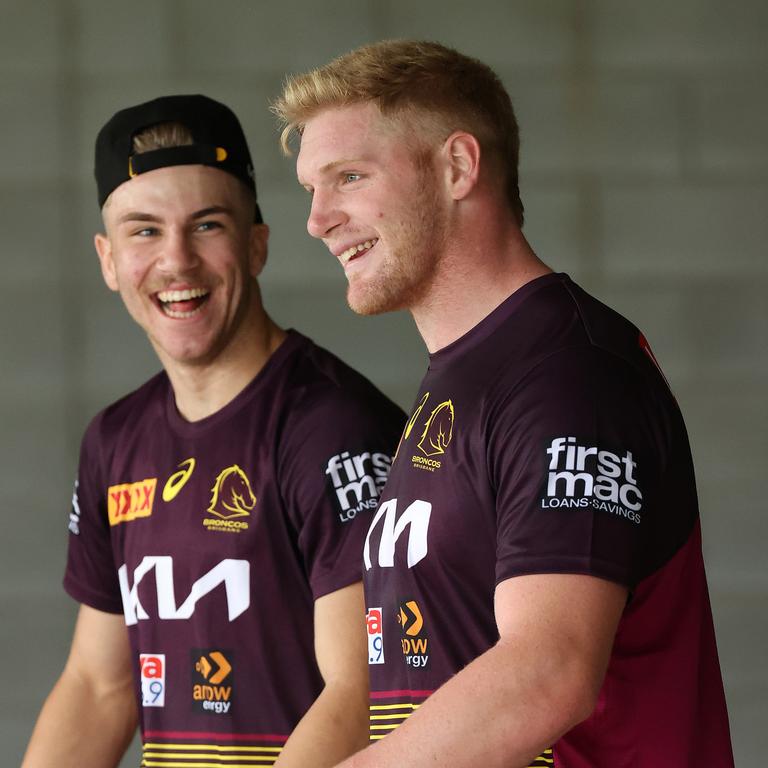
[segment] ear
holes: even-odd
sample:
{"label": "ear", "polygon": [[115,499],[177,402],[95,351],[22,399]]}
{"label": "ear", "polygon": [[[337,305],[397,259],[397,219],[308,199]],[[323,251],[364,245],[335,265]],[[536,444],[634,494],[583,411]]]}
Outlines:
{"label": "ear", "polygon": [[253,224],[251,227],[249,249],[249,269],[252,277],[257,278],[261,273],[266,263],[268,251],[269,225],[261,224]]}
{"label": "ear", "polygon": [[480,172],[481,149],[478,141],[472,134],[461,131],[456,131],[447,138],[443,145],[442,152],[447,174],[446,178],[451,196],[455,200],[466,198],[478,183]]}
{"label": "ear", "polygon": [[107,286],[113,291],[119,290],[112,250],[111,242],[109,238],[106,234],[98,233],[94,237],[94,243],[100,263],[103,278]]}

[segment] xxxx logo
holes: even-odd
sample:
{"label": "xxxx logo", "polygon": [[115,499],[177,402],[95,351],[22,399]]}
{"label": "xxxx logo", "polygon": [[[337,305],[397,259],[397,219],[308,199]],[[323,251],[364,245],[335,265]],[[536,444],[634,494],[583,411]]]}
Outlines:
{"label": "xxxx logo", "polygon": [[[416,448],[420,452],[413,455],[411,460],[414,467],[433,472],[441,467],[441,461],[435,458],[445,453],[448,446],[452,440],[455,417],[455,410],[451,399],[441,402],[433,408],[424,422]],[[403,443],[409,440],[413,428],[420,419],[430,396],[428,391],[423,396],[415,410],[407,423],[401,438],[395,458],[398,454]]]}
{"label": "xxxx logo", "polygon": [[208,530],[216,530],[232,532],[239,532],[248,528],[248,523],[236,519],[243,517],[248,517],[257,503],[257,499],[252,490],[250,482],[244,471],[237,465],[232,465],[219,473],[212,489],[212,495],[207,511],[216,517],[204,519],[204,524]]}
{"label": "xxxx logo", "polygon": [[181,462],[178,466],[178,471],[172,474],[166,482],[162,492],[162,499],[166,502],[171,502],[178,494],[186,484],[194,471],[196,463],[194,457]]}
{"label": "xxxx logo", "polygon": [[107,497],[108,517],[110,526],[115,526],[121,523],[132,521],[139,518],[149,517],[152,513],[157,481],[156,477],[137,482],[115,485],[108,488]]}

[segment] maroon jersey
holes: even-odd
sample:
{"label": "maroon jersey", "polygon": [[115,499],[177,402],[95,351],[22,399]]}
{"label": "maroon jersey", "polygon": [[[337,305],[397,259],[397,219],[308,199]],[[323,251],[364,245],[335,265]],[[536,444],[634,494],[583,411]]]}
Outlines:
{"label": "maroon jersey", "polygon": [[188,760],[199,765],[272,764],[288,736],[323,688],[313,649],[313,600],[361,579],[360,551],[404,421],[404,414],[364,378],[296,332],[291,332],[254,380],[228,405],[208,418],[190,424],[178,415],[170,382],[163,372],[97,416],[85,433],[74,500],[65,588],[77,600],[102,611],[124,613],[131,644],[146,764],[155,766],[178,765]]}
{"label": "maroon jersey", "polygon": [[702,558],[694,473],[683,419],[642,335],[632,324],[582,291],[564,275],[547,275],[524,286],[462,338],[431,356],[430,365],[400,443],[389,480],[363,546],[371,679],[371,737],[380,739],[407,718],[429,694],[498,640],[492,600],[497,583],[520,574],[551,573],[587,574],[624,584],[631,594],[618,629],[607,674],[593,715],[560,739],[534,765],[576,768],[732,766],[729,728]]}

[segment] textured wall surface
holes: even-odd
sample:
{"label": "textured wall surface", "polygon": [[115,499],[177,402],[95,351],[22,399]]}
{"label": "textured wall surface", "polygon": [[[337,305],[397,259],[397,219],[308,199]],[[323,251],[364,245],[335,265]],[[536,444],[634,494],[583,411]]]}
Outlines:
{"label": "textured wall surface", "polygon": [[[165,93],[202,92],[226,101],[238,112],[252,144],[263,211],[272,228],[271,258],[262,282],[267,304],[279,322],[305,330],[365,373],[407,408],[427,358],[409,316],[357,319],[345,308],[343,277],[335,262],[304,230],[307,201],[295,182],[292,163],[281,157],[267,101],[278,93],[284,72],[310,67],[366,41],[397,36],[437,38],[494,65],[513,95],[523,136],[521,187],[527,210],[526,234],[540,256],[644,328],[686,414],[697,466],[708,568],[737,762],[743,768],[762,767],[767,750],[768,648],[768,569],[763,551],[768,534],[763,476],[768,460],[768,355],[768,253],[768,4],[759,0],[477,0],[471,4],[452,0],[283,0],[278,4],[251,0],[131,0],[0,0],[0,204],[3,298],[0,307],[2,374],[0,472],[5,507],[0,545],[0,646],[4,683],[0,689],[0,736],[4,765],[18,764],[39,707],[66,656],[75,607],[61,590],[70,492],[81,431],[94,412],[141,382],[159,367],[144,339],[100,278],[90,239],[100,223],[90,170],[95,131],[117,108]],[[135,746],[123,765],[138,763]]]}

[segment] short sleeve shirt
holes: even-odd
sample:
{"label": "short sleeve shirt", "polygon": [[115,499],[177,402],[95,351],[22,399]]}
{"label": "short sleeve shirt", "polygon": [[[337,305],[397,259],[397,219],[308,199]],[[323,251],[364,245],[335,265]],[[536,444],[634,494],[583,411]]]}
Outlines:
{"label": "short sleeve shirt", "polygon": [[524,286],[461,339],[433,355],[400,442],[392,472],[364,544],[364,558],[371,680],[371,738],[382,738],[405,719],[428,695],[498,640],[492,600],[497,583],[524,574],[551,573],[587,574],[624,584],[632,596],[621,620],[609,669],[594,716],[567,734],[534,764],[575,768],[622,765],[671,766],[732,765],[727,717],[701,553],[695,483],[686,433],[680,411],[639,329],[580,289],[566,275],[547,275]]}
{"label": "short sleeve shirt", "polygon": [[356,372],[300,334],[292,331],[253,381],[232,402],[210,417],[190,424],[178,414],[169,381],[163,373],[98,415],[85,433],[74,500],[65,587],[74,598],[101,611],[123,613],[128,626],[145,751],[155,766],[184,764],[194,752],[204,764],[258,759],[259,764],[272,764],[291,731],[321,691],[323,683],[315,661],[313,615],[315,599],[361,580],[360,553],[365,532],[377,505],[404,417],[399,409]]}

